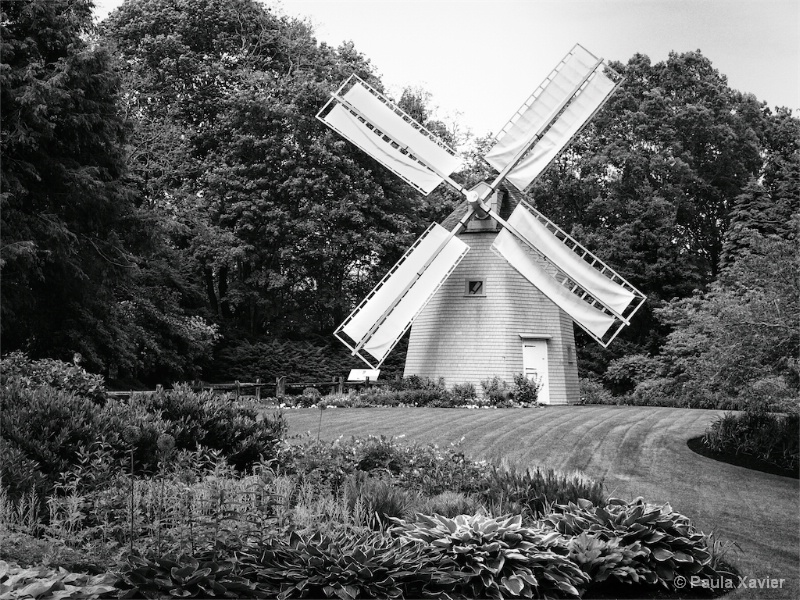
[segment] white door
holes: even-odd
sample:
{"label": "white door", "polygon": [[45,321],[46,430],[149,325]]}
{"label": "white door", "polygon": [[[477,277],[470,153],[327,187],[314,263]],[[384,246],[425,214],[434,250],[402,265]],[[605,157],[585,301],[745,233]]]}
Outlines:
{"label": "white door", "polygon": [[532,340],[524,342],[523,347],[523,367],[525,377],[533,380],[540,385],[537,402],[546,404],[550,404],[549,389],[548,365],[547,340]]}

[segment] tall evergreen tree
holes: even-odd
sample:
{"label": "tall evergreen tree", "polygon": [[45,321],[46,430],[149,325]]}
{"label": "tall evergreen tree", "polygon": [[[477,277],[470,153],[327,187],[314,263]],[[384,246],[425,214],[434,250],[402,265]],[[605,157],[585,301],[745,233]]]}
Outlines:
{"label": "tall evergreen tree", "polygon": [[22,2],[2,2],[2,67],[0,71],[2,179],[0,201],[2,208],[2,319],[3,349],[25,348],[34,354],[70,356],[79,351],[93,368],[101,368],[119,336],[112,313],[115,304],[113,290],[131,266],[131,259],[117,231],[125,218],[129,199],[119,181],[124,169],[122,148],[123,128],[116,106],[118,83],[106,51],[86,41],[92,26],[92,2],[85,0],[29,0]]}

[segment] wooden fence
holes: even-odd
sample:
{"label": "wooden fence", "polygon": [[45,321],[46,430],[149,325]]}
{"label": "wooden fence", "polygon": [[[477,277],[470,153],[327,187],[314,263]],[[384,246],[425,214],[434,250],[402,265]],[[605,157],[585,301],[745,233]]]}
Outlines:
{"label": "wooden fence", "polygon": [[[277,378],[274,382],[263,382],[259,379],[252,383],[236,381],[232,383],[220,383],[214,384],[198,381],[192,382],[192,388],[196,391],[208,391],[234,394],[237,400],[242,396],[254,396],[256,401],[261,400],[262,390],[266,390],[271,395],[277,398],[282,398],[287,395],[287,391],[298,393],[309,387],[318,389],[322,392],[342,394],[351,389],[386,385],[387,381],[349,381],[342,377],[334,377],[331,381],[317,382],[288,382],[285,375]],[[147,391],[115,391],[107,392],[108,397],[127,399],[134,393],[153,393],[152,389]],[[159,391],[163,387],[159,385],[155,391]]]}

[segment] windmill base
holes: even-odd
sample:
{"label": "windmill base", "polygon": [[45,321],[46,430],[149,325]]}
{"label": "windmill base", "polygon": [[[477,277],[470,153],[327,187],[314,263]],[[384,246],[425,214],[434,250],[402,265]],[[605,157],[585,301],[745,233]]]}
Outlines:
{"label": "windmill base", "polygon": [[575,404],[579,402],[579,386],[572,319],[490,249],[495,236],[481,231],[458,235],[472,248],[419,315],[412,326],[404,372],[405,376],[415,375],[435,379],[443,378],[448,390],[457,384],[472,383],[479,395],[483,394],[481,382],[496,376],[512,385],[515,375],[522,374],[541,383],[539,402],[554,405]]}

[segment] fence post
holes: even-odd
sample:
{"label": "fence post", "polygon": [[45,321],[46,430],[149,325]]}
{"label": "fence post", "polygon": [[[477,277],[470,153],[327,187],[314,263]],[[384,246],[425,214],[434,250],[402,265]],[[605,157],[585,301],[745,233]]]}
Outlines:
{"label": "fence post", "polygon": [[283,398],[285,394],[285,384],[286,376],[281,376],[276,378],[276,398]]}
{"label": "fence post", "polygon": [[344,394],[344,378],[340,375],[337,379],[337,392],[340,396]]}
{"label": "fence post", "polygon": [[261,398],[261,379],[257,377],[256,381],[255,396],[257,402],[259,402]]}
{"label": "fence post", "polygon": [[240,397],[240,384],[239,380],[235,380],[236,391],[235,396],[236,401],[238,402]]}

